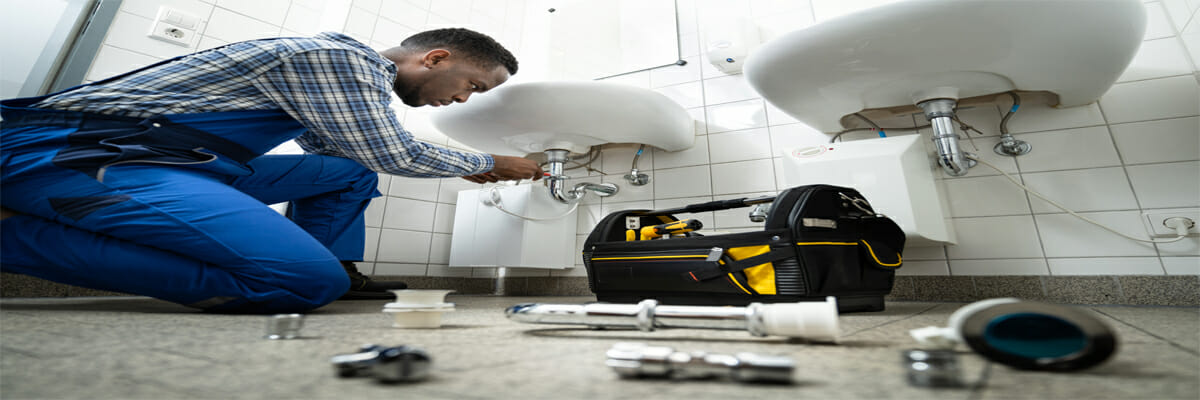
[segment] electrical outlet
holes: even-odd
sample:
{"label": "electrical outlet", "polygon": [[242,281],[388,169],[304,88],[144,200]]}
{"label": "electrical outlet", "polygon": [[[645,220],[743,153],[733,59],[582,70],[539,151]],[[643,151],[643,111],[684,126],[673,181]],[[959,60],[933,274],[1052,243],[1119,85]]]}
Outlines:
{"label": "electrical outlet", "polygon": [[149,37],[185,47],[190,47],[192,44],[201,20],[196,16],[177,10],[169,8],[164,6],[160,8],[157,16],[148,35]]}
{"label": "electrical outlet", "polygon": [[1143,213],[1143,221],[1146,228],[1151,237],[1176,237],[1176,231],[1172,228],[1166,226],[1165,221],[1171,218],[1178,217],[1191,219],[1195,225],[1188,230],[1188,235],[1195,235],[1200,233],[1200,208],[1193,210],[1176,210],[1151,212]]}

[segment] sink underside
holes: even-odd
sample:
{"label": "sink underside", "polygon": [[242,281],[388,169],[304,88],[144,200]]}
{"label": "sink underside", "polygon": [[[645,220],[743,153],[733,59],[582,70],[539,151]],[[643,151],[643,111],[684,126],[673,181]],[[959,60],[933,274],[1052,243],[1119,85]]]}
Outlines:
{"label": "sink underside", "polygon": [[966,98],[1013,90],[1046,91],[1057,94],[1061,106],[1077,106],[1095,101],[1112,85],[1128,65],[1141,43],[1145,26],[1145,10],[1139,0],[1048,0],[1026,1],[990,0],[910,0],[868,9],[785,34],[765,44],[746,60],[745,75],[750,84],[769,102],[794,117],[823,132],[841,131],[841,117],[864,110],[908,105],[931,98]]}
{"label": "sink underside", "polygon": [[640,143],[671,151],[689,149],[694,143],[694,123],[687,111],[664,95],[650,90],[615,83],[591,81],[554,81],[510,84],[499,87],[485,94],[472,97],[468,102],[447,108],[433,115],[433,124],[449,137],[480,151],[503,155],[522,156],[550,149],[561,149],[583,154],[591,146],[609,143]]}

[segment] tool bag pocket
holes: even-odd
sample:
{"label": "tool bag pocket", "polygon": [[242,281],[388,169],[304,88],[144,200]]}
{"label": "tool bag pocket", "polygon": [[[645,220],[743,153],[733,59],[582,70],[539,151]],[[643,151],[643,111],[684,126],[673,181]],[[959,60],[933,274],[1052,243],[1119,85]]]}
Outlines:
{"label": "tool bag pocket", "polygon": [[722,272],[723,250],[710,245],[705,241],[693,241],[689,239],[673,239],[665,241],[627,242],[599,244],[585,258],[593,290],[641,293],[671,292],[675,291],[730,294],[748,294],[750,286],[745,273],[730,274]]}

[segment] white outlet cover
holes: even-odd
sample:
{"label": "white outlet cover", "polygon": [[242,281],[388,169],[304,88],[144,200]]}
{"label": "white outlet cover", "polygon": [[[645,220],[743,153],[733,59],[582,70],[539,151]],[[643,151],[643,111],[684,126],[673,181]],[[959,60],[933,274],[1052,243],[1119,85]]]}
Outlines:
{"label": "white outlet cover", "polygon": [[184,29],[165,22],[159,21],[154,24],[148,36],[152,38],[164,41],[184,47],[190,47],[193,38],[197,33],[193,30]]}
{"label": "white outlet cover", "polygon": [[1174,230],[1165,226],[1163,222],[1167,219],[1174,217],[1183,217],[1191,219],[1196,222],[1197,226],[1192,227],[1189,231],[1189,235],[1194,235],[1200,232],[1200,209],[1179,209],[1175,210],[1164,210],[1147,212],[1143,213],[1143,222],[1149,234],[1153,237],[1175,237],[1176,234]]}

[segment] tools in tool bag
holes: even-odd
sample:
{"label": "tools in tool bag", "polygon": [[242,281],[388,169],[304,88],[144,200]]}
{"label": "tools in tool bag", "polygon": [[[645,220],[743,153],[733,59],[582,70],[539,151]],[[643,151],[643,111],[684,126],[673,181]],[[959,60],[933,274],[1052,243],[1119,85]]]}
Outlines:
{"label": "tools in tool bag", "polygon": [[686,233],[700,230],[703,226],[701,221],[693,219],[677,221],[656,225],[643,227],[639,229],[628,229],[626,232],[626,241],[633,241],[636,234],[638,240],[649,240],[659,238],[668,238],[674,235]]}
{"label": "tools in tool bag", "polygon": [[742,352],[731,355],[710,353],[699,351],[687,352],[675,351],[672,347],[658,346],[651,346],[641,343],[616,343],[606,353],[606,364],[622,378],[651,378],[706,379],[724,377],[741,382],[791,383],[795,362],[790,357],[764,355]]}
{"label": "tools in tool bag", "polygon": [[[610,213],[597,224],[584,244],[583,260],[588,273],[590,288],[602,302],[633,303],[652,298],[664,304],[699,305],[744,305],[754,302],[764,303],[821,300],[828,296],[837,296],[840,311],[878,311],[884,309],[883,297],[891,292],[895,270],[902,266],[901,255],[905,240],[904,232],[890,219],[875,212],[867,200],[855,189],[828,185],[809,185],[786,189],[776,196],[722,200],[663,210],[626,210]],[[685,223],[673,214],[705,212],[755,206],[761,212],[765,203],[771,203],[761,231],[703,236],[699,224]],[[657,236],[668,237],[671,232],[682,233],[667,240],[641,240]],[[643,226],[652,228],[643,236]]]}

